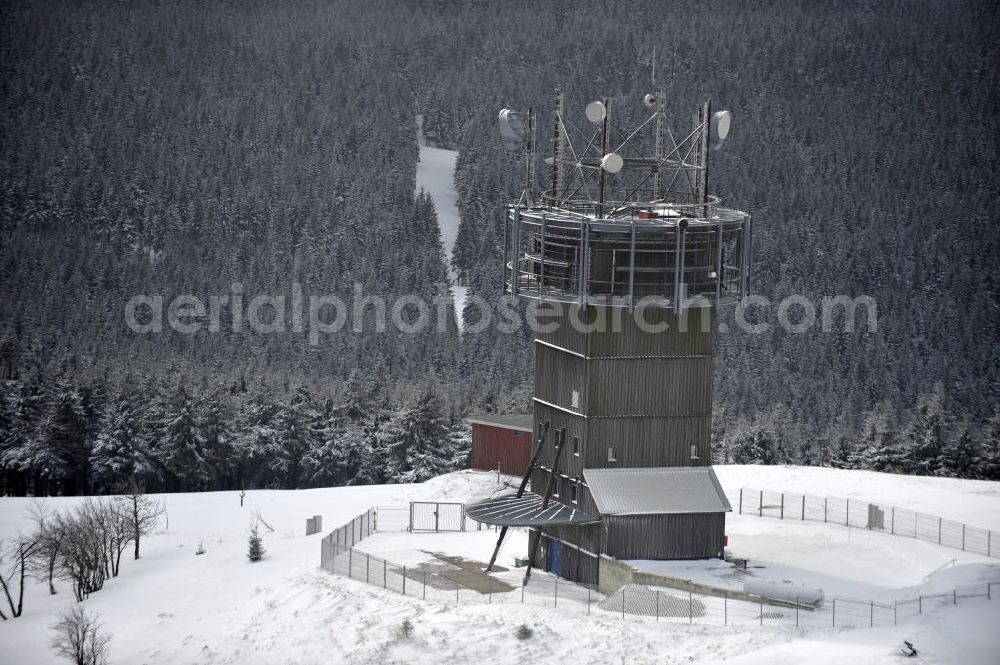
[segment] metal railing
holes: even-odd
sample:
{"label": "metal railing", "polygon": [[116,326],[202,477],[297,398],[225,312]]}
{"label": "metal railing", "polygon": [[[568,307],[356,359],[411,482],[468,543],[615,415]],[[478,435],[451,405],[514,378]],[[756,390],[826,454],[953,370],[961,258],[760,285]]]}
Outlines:
{"label": "metal railing", "polygon": [[864,529],[931,542],[943,546],[992,557],[1000,558],[1000,533],[940,517],[887,504],[880,504],[857,499],[821,496],[743,487],[735,501],[738,513],[792,520],[823,522]]}

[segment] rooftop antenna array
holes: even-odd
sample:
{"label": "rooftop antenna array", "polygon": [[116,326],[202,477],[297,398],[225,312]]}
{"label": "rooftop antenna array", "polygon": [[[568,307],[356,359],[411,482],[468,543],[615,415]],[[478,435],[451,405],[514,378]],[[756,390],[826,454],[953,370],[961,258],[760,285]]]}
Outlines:
{"label": "rooftop antenna array", "polygon": [[[600,99],[584,104],[580,128],[568,119],[563,94],[557,90],[552,117],[552,153],[543,160],[550,170],[547,189],[537,192],[534,171],[536,161],[535,120],[534,111],[501,110],[500,133],[505,145],[524,156],[524,189],[517,204],[508,210],[506,289],[514,295],[585,303],[630,306],[640,297],[657,294],[677,308],[681,306],[680,290],[697,288],[697,293],[715,296],[717,301],[740,299],[750,286],[744,258],[733,255],[749,248],[750,217],[742,212],[723,208],[709,190],[710,155],[724,145],[732,129],[732,113],[727,110],[713,111],[711,99],[696,105],[689,130],[667,123],[664,90],[651,91],[640,100],[647,113],[634,128],[622,128],[616,118],[636,112],[622,100]],[[710,266],[703,275],[676,265],[684,262],[681,232],[693,228],[689,236],[710,244],[732,264]],[[672,256],[675,265],[652,269],[650,251]],[[610,267],[598,263],[606,249],[610,254]],[[718,233],[711,243],[703,237],[708,228]],[[656,66],[654,49],[650,80],[655,86]],[[601,238],[603,246],[590,243]]]}

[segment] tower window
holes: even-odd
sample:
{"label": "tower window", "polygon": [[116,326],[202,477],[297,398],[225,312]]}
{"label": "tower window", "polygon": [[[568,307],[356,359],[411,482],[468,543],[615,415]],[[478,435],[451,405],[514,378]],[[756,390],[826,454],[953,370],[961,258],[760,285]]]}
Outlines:
{"label": "tower window", "polygon": [[699,458],[698,454],[697,445],[693,444],[692,444],[690,448],[691,453],[690,454],[690,458],[693,460],[698,460]]}
{"label": "tower window", "polygon": [[570,498],[572,503],[577,503],[578,499],[578,481],[573,481],[570,487]]}
{"label": "tower window", "polygon": [[573,436],[573,453],[576,457],[580,455],[580,444],[579,437]]}
{"label": "tower window", "polygon": [[617,462],[616,452],[616,448],[612,447],[608,447],[608,455],[607,462]]}

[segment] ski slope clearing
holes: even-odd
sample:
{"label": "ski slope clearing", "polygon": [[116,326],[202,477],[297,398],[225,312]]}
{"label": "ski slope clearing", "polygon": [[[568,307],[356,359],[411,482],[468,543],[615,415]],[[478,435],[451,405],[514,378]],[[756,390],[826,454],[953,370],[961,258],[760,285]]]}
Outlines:
{"label": "ski slope clearing", "polygon": [[[373,486],[291,491],[250,491],[241,509],[237,492],[163,495],[170,524],[144,542],[141,560],[123,562],[121,574],[86,601],[112,635],[112,663],[476,663],[573,662],[586,663],[739,663],[747,665],[793,663],[900,663],[897,647],[906,637],[915,641],[925,663],[996,663],[1000,602],[974,600],[924,613],[919,619],[890,629],[830,630],[693,625],[593,616],[535,605],[435,605],[319,571],[319,535],[303,536],[305,517],[321,513],[326,532],[371,506],[406,502],[412,499],[459,500],[489,493],[496,487],[496,473],[466,471],[439,477],[420,485]],[[65,583],[50,597],[43,583],[31,582],[23,617],[0,623],[0,661],[6,665],[59,663],[47,645],[53,617],[73,600]],[[815,473],[809,492],[842,494],[860,472],[761,467],[772,487],[791,489]],[[456,545],[448,542],[461,534],[421,534],[416,547],[402,534],[380,534],[362,544],[381,550],[417,550],[432,545],[445,549],[467,547],[471,557],[492,546],[492,534],[480,533]],[[954,518],[983,522],[961,512],[967,482],[986,510],[1000,510],[999,491],[968,481],[933,485],[956,511]],[[883,500],[913,506],[929,480],[876,475]],[[0,498],[0,538],[28,528],[29,498]],[[245,557],[247,531],[257,511],[275,531],[262,530],[266,555],[262,562],[250,563]],[[744,516],[760,538],[780,543],[798,523]],[[761,485],[757,469],[720,467],[719,471],[728,492],[743,484]],[[847,565],[848,552],[817,547],[808,555],[832,573]],[[815,537],[786,546],[794,551],[777,562],[801,565],[799,550]],[[534,629],[534,637],[518,641],[513,632],[524,622]],[[401,639],[398,628],[405,618],[415,625],[412,638]],[[889,587],[919,578],[900,575],[896,580],[864,582]],[[963,568],[951,568],[936,574],[952,584]],[[68,507],[82,498],[48,499],[52,507]],[[743,520],[732,519],[734,538],[741,538]],[[194,555],[200,542],[207,552]]]}
{"label": "ski slope clearing", "polygon": [[422,129],[423,121],[422,116],[417,116],[419,159],[416,174],[416,190],[428,193],[434,202],[446,259],[452,280],[451,288],[455,304],[456,319],[460,328],[462,324],[462,313],[467,294],[467,287],[457,285],[456,274],[451,269],[450,263],[460,223],[460,215],[458,209],[458,194],[454,184],[455,168],[458,152],[427,146]]}

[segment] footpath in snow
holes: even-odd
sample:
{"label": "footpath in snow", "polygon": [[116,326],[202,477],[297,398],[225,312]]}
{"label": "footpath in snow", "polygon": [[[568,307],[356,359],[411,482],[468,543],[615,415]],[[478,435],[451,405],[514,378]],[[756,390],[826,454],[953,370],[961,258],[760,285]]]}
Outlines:
{"label": "footpath in snow", "polygon": [[419,148],[419,160],[416,172],[416,191],[424,191],[430,195],[435,204],[442,240],[452,282],[451,288],[455,305],[456,319],[460,329],[462,325],[462,312],[467,294],[467,287],[458,285],[457,274],[452,270],[450,263],[460,222],[460,217],[457,205],[458,195],[454,185],[455,166],[458,152],[427,146],[423,131],[423,116],[417,116],[417,136]]}

